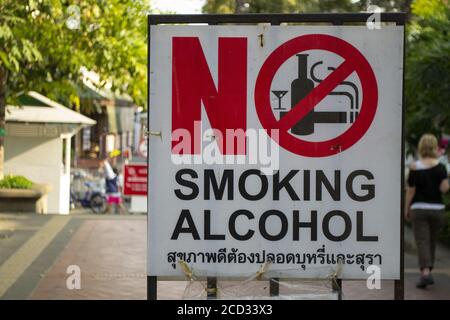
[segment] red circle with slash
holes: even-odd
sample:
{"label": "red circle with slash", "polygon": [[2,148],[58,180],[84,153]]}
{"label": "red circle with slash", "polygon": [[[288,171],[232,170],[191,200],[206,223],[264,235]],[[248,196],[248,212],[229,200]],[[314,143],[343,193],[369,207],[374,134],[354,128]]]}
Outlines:
{"label": "red circle with slash", "polygon": [[[325,157],[339,153],[349,148],[362,138],[369,128],[374,118],[378,102],[378,91],[376,79],[373,71],[367,60],[357,49],[347,42],[333,36],[321,34],[313,34],[296,37],[286,42],[273,51],[266,60],[261,68],[256,81],[254,97],[256,110],[261,123],[273,140],[286,150],[299,155],[309,157]],[[307,50],[322,50],[332,52],[344,58],[344,62],[339,66],[310,92],[280,120],[276,119],[271,107],[270,98],[271,83],[277,71],[283,64],[287,60],[294,55]],[[347,130],[337,137],[325,141],[313,142],[302,140],[291,135],[288,131],[334,89],[353,72],[357,74],[360,80],[363,98],[358,118]],[[278,129],[278,137],[274,135],[272,131]]]}

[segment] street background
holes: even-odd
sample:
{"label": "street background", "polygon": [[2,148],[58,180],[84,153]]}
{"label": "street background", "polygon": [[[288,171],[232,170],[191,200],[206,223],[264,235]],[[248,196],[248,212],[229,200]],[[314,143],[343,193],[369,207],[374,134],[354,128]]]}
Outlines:
{"label": "street background", "polygon": [[[124,165],[131,163],[145,164],[147,157],[148,113],[147,96],[148,92],[147,77],[148,47],[147,14],[172,13],[236,14],[241,13],[311,13],[406,12],[404,105],[405,109],[405,170],[417,157],[416,145],[423,133],[433,133],[439,138],[440,160],[449,170],[450,112],[450,45],[450,6],[448,0],[345,0],[333,1],[311,0],[82,0],[77,1],[49,0],[1,0],[0,8],[0,299],[146,299],[147,221],[145,197],[124,200],[127,212],[122,214],[107,210],[105,179],[105,158],[117,172],[111,175],[122,189]],[[415,245],[410,226],[405,226],[405,299],[450,299],[450,195],[445,196],[447,224],[440,234],[436,265],[433,271],[436,283],[423,290],[415,288],[419,275]],[[367,290],[365,281],[343,281],[343,299],[394,299],[393,281],[383,281],[380,290]],[[185,292],[188,281],[159,281],[158,286],[158,299],[178,299],[202,294],[202,284],[190,286]],[[81,273],[81,289],[70,290],[67,285],[69,266],[79,266]],[[268,281],[262,281],[251,285],[254,294],[268,296]],[[236,287],[236,293],[244,287]]]}

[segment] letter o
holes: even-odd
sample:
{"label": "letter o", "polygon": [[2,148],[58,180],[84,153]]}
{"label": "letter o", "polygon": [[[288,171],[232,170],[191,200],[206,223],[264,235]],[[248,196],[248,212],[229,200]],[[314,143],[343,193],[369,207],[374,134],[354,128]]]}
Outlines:
{"label": "letter o", "polygon": [[[288,221],[286,217],[283,213],[283,212],[276,210],[268,210],[261,215],[259,222],[259,229],[261,234],[266,240],[273,241],[281,240],[287,234],[288,228]],[[272,235],[267,232],[266,225],[266,221],[270,216],[274,216],[278,217],[281,222],[281,228],[279,233],[275,235]]]}
{"label": "letter o", "polygon": [[[338,210],[333,210],[326,214],[324,218],[323,219],[322,226],[323,232],[326,238],[332,241],[342,241],[348,238],[351,232],[352,227],[352,223],[350,217],[344,211]],[[336,216],[340,217],[344,220],[345,226],[344,232],[340,235],[338,236],[334,235],[330,232],[329,225],[331,219]]]}
{"label": "letter o", "polygon": [[[243,172],[240,177],[238,183],[239,191],[243,198],[247,200],[254,201],[262,199],[267,193],[268,191],[268,180],[266,175],[262,174],[259,170],[255,169],[251,169]],[[261,188],[259,192],[257,194],[253,195],[249,194],[247,191],[245,182],[250,175],[253,175],[258,176],[261,182]]]}

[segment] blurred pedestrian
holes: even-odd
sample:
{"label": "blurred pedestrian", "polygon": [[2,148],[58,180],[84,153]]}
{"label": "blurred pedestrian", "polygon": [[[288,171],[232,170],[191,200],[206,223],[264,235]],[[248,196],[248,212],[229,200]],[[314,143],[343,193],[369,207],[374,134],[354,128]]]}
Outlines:
{"label": "blurred pedestrian", "polygon": [[112,213],[112,209],[119,207],[121,213],[125,214],[127,211],[122,202],[122,197],[121,192],[122,186],[120,178],[119,172],[116,167],[112,168],[107,159],[103,161],[105,173],[105,182],[107,197],[107,202],[108,206],[107,211],[108,213]]}
{"label": "blurred pedestrian", "polygon": [[424,134],[420,140],[418,146],[419,159],[411,165],[408,180],[408,186],[406,198],[406,218],[411,220],[418,252],[418,258],[421,275],[417,285],[418,288],[423,288],[434,283],[431,273],[434,266],[436,244],[438,235],[445,222],[445,206],[441,195],[449,190],[449,184],[446,167],[438,161],[438,144],[437,139],[434,135],[428,134]]}

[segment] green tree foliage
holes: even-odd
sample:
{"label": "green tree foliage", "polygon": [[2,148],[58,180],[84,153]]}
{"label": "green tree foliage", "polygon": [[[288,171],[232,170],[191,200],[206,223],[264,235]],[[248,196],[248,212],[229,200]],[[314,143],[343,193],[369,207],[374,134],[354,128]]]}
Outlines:
{"label": "green tree foliage", "polygon": [[118,93],[128,93],[138,105],[146,105],[146,59],[147,55],[146,32],[146,16],[149,11],[149,0],[0,0],[0,179],[3,171],[3,149],[5,121],[5,110],[6,100],[13,103],[16,96],[31,89],[38,91],[64,104],[72,106],[78,104],[77,87],[81,82],[80,68],[83,67],[100,75],[100,86],[107,83],[112,85],[112,90]]}
{"label": "green tree foliage", "polygon": [[370,1],[356,0],[207,0],[203,8],[203,12],[208,13],[241,13],[245,12],[252,13],[300,13],[323,12],[353,12],[366,11],[369,5],[375,5],[381,8],[385,11],[408,11],[412,0],[374,0]]}
{"label": "green tree foliage", "polygon": [[406,117],[406,126],[408,142],[415,145],[422,134],[426,132],[432,132],[438,135],[442,132],[450,132],[450,10],[447,1],[439,0],[416,0],[412,6],[412,11],[415,17],[408,27],[407,51],[405,79]]}
{"label": "green tree foliage", "polygon": [[250,0],[246,1],[238,0],[207,0],[203,8],[203,12],[208,13],[238,13],[249,12],[254,13],[277,12],[281,13],[290,12],[294,12],[296,8],[295,9],[296,0]]}
{"label": "green tree foliage", "polygon": [[[2,14],[0,18],[0,55],[2,55],[2,67],[9,71],[8,89],[10,93],[18,93],[32,89],[43,93],[66,104],[77,103],[76,84],[80,82],[80,68],[85,67],[101,76],[101,83],[111,82],[113,91],[130,94],[138,104],[144,105],[146,101],[146,15],[149,10],[148,1],[142,0],[84,0],[76,1],[54,0],[30,0],[26,1],[4,0],[0,7]],[[2,42],[9,38],[11,42]]]}

